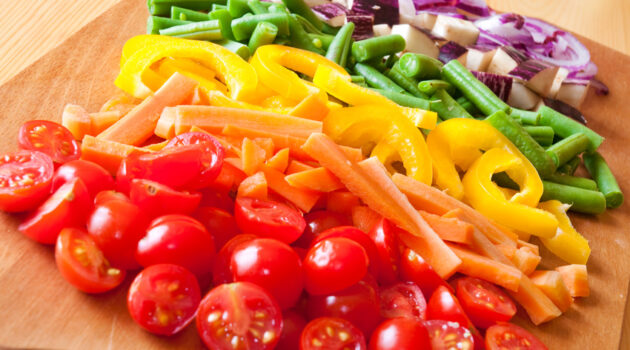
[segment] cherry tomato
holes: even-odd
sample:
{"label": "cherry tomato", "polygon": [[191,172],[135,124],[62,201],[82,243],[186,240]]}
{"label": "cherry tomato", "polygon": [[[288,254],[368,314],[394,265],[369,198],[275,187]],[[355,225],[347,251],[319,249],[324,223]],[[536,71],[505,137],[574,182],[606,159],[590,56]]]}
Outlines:
{"label": "cherry tomato", "polygon": [[405,248],[400,260],[400,275],[403,280],[413,282],[420,287],[424,295],[431,296],[438,287],[441,286],[447,287],[450,291],[452,289],[433,269],[422,257],[409,248]]}
{"label": "cherry tomato", "polygon": [[302,333],[300,341],[300,350],[321,350],[325,349],[330,350],[334,349],[365,350],[366,348],[365,338],[361,331],[348,321],[340,318],[326,317],[322,317],[313,320],[308,323]]}
{"label": "cherry tomato", "polygon": [[441,320],[428,320],[425,324],[431,340],[431,350],[441,350],[464,349],[470,350],[474,349],[476,345],[470,330],[456,322]]}
{"label": "cherry tomato", "polygon": [[49,156],[41,152],[25,151],[17,151],[19,152],[3,154],[0,158],[0,210],[11,212],[20,212],[34,209],[49,196],[54,169],[53,162]]}
{"label": "cherry tomato", "polygon": [[265,289],[278,303],[281,309],[288,309],[296,304],[303,290],[304,282],[304,274],[301,261],[298,255],[291,247],[284,243],[274,239],[262,238],[242,243],[236,247],[232,255],[230,265],[234,281],[244,281],[253,283]]}
{"label": "cherry tomato", "polygon": [[224,148],[216,138],[208,134],[200,132],[188,132],[176,136],[169,141],[165,148],[196,144],[203,146],[202,168],[196,179],[187,185],[188,188],[194,189],[198,189],[209,186],[218,176],[222,167],[225,154]]}
{"label": "cherry tomato", "polygon": [[219,250],[230,239],[240,233],[240,231],[233,216],[228,212],[222,209],[213,207],[199,207],[193,214],[192,216],[205,226],[206,230],[214,237],[215,245]]}
{"label": "cherry tomato", "polygon": [[399,283],[383,289],[380,292],[381,304],[381,317],[388,318],[405,317],[418,321],[422,321],[426,319],[427,306],[426,301],[422,292],[418,286],[411,282]]}
{"label": "cherry tomato", "polygon": [[139,207],[141,211],[151,218],[169,214],[182,214],[189,215],[196,209],[201,199],[201,194],[197,193],[190,193],[186,191],[177,191],[159,183],[144,179],[133,179],[131,185],[129,197],[131,201]]}
{"label": "cherry tomato", "polygon": [[475,326],[485,329],[498,322],[507,322],[514,316],[517,310],[514,302],[510,299],[508,295],[492,284],[486,281],[470,277],[465,277],[457,280],[457,297],[466,313],[469,317]]}
{"label": "cherry tomato", "polygon": [[370,272],[376,276],[379,272],[378,265],[375,263],[379,258],[376,247],[374,243],[367,234],[355,227],[351,226],[341,226],[329,229],[323,232],[312,241],[312,245],[324,239],[334,237],[344,237],[352,240],[360,244],[365,250],[368,256],[370,263],[369,268]]}
{"label": "cherry tomato", "polygon": [[485,345],[488,350],[547,350],[547,347],[538,339],[528,331],[516,325],[508,323],[499,323],[487,329],[486,334]]}
{"label": "cherry tomato", "polygon": [[476,349],[482,349],[483,343],[482,345],[483,340],[478,331],[468,317],[458,300],[448,287],[440,286],[436,290],[431,297],[427,305],[427,319],[432,320],[442,320],[455,322],[469,329],[475,341]]}
{"label": "cherry tomato", "polygon": [[276,202],[244,197],[240,197],[236,199],[235,208],[235,215],[236,223],[243,232],[251,233],[262,237],[273,238],[289,244],[295,241],[303,232],[306,224],[300,212],[289,207],[289,206]]}
{"label": "cherry tomato", "polygon": [[397,269],[399,258],[398,244],[394,230],[391,223],[387,220],[383,218],[378,221],[373,227],[369,233],[369,235],[375,244],[378,258],[374,263],[378,266],[378,271],[377,280],[382,284],[388,285],[398,281],[398,274]]}
{"label": "cherry tomato", "polygon": [[144,236],[150,220],[140,210],[136,205],[127,200],[112,199],[96,206],[87,222],[87,231],[94,239],[112,265],[119,268],[130,270],[140,267],[135,258],[136,249],[139,240]]}
{"label": "cherry tomato", "polygon": [[198,332],[206,346],[211,349],[238,349],[261,350],[273,349],[280,338],[283,326],[281,310],[275,300],[262,288],[249,282],[238,282],[229,284],[223,284],[211,290],[203,299],[198,310],[197,321]]}
{"label": "cherry tomato", "polygon": [[307,314],[310,320],[319,317],[336,317],[345,319],[351,322],[362,331],[365,336],[369,336],[381,320],[380,314],[379,297],[377,290],[368,280],[364,279],[356,284],[341,291],[325,295],[310,295],[307,300]]}
{"label": "cherry tomato", "polygon": [[76,178],[81,179],[87,188],[90,198],[94,198],[99,192],[107,190],[113,190],[115,185],[114,180],[107,170],[95,163],[83,160],[73,160],[60,166],[56,171],[52,181],[52,190],[54,191],[65,183],[67,183]]}
{"label": "cherry tomato", "polygon": [[305,215],[304,217],[306,224],[305,230],[298,240],[293,245],[308,249],[313,243],[313,240],[321,233],[329,229],[340,226],[347,226],[353,224],[348,216],[325,210],[319,210],[317,211],[313,211]]}
{"label": "cherry tomato", "polygon": [[62,164],[79,158],[81,153],[79,145],[69,130],[60,124],[51,121],[39,120],[33,120],[25,122],[20,128],[18,139],[19,148],[26,150],[39,151],[48,155],[56,164]]}
{"label": "cherry tomato", "polygon": [[240,244],[258,238],[257,236],[250,234],[239,234],[228,241],[219,251],[214,260],[212,272],[213,283],[216,285],[233,282],[232,272],[230,271],[231,258],[234,251]]}
{"label": "cherry tomato", "polygon": [[283,314],[283,329],[279,340],[274,350],[294,350],[299,349],[300,339],[301,334],[307,323],[303,316],[299,313],[293,310],[286,310]]}
{"label": "cherry tomato", "polygon": [[127,300],[127,307],[133,319],[142,327],[150,332],[161,335],[172,335],[182,330],[193,320],[201,298],[201,293],[197,280],[191,272],[180,266],[169,264],[158,264],[146,268],[136,276],[129,289]]}
{"label": "cherry tomato", "polygon": [[385,321],[379,325],[372,335],[369,344],[369,350],[414,350],[431,349],[431,342],[428,331],[422,322],[407,318],[393,318]]}
{"label": "cherry tomato", "polygon": [[117,269],[112,267],[102,253],[94,241],[85,231],[74,228],[66,228],[61,231],[56,242],[55,259],[58,268],[64,278],[71,284],[80,290],[87,293],[100,293],[108,291],[120,285],[124,279],[126,274],[124,270]]}
{"label": "cherry tomato", "polygon": [[304,261],[305,281],[305,288],[309,294],[316,295],[321,295],[330,294],[347,288],[360,281],[365,276],[369,262],[367,254],[361,245],[347,238],[339,237],[328,238],[317,243],[310,248]]}
{"label": "cherry tomato", "polygon": [[94,198],[94,206],[98,206],[108,201],[113,200],[120,200],[130,202],[130,199],[125,195],[123,193],[117,192],[113,190],[105,190],[107,191],[102,191],[97,194]]}
{"label": "cherry tomato", "polygon": [[210,188],[201,189],[200,192],[202,194],[202,198],[199,207],[215,207],[223,210],[233,215],[235,205],[234,200],[230,196],[228,191],[220,190],[209,187]]}
{"label": "cherry tomato", "polygon": [[67,227],[83,227],[86,219],[92,207],[92,202],[85,186],[80,179],[76,179],[71,182],[63,185],[51,196],[23,221],[18,227],[19,231],[38,242],[45,244],[54,244],[61,230]]}
{"label": "cherry tomato", "polygon": [[190,217],[182,215],[167,215],[158,218],[151,223],[147,230],[146,235],[138,242],[135,258],[144,267],[157,264],[176,264],[184,267],[200,278],[208,276],[211,272],[215,249],[213,237],[205,229],[202,224]]}

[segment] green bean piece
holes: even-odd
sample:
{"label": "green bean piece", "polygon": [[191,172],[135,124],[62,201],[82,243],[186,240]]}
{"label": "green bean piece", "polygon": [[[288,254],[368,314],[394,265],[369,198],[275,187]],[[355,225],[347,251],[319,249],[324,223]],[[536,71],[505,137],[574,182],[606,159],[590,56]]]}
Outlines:
{"label": "green bean piece", "polygon": [[236,19],[241,17],[250,11],[247,0],[227,0],[227,8],[230,13],[231,16]]}
{"label": "green bean piece", "polygon": [[387,90],[379,89],[371,89],[386,97],[394,102],[399,105],[407,107],[416,108],[427,110],[430,110],[432,102],[428,100],[412,96],[405,94]]}
{"label": "green bean piece", "polygon": [[153,16],[149,16],[147,23],[147,34],[159,34],[160,29],[166,29],[175,26],[192,23],[188,21],[177,20],[163,17]]}
{"label": "green bean piece", "polygon": [[539,125],[540,117],[541,119],[541,114],[538,112],[529,111],[516,108],[512,107],[510,114],[512,117],[517,118],[522,125],[536,126]]}
{"label": "green bean piece", "polygon": [[581,163],[581,161],[580,157],[576,156],[567,162],[563,165],[557,168],[557,173],[565,175],[573,175]]}
{"label": "green bean piece", "polygon": [[405,90],[399,86],[387,77],[381,73],[373,67],[363,63],[358,63],[353,67],[356,73],[365,77],[367,84],[371,87],[400,93],[404,93]]}
{"label": "green bean piece", "polygon": [[535,140],[542,146],[545,147],[552,145],[555,133],[554,134],[553,128],[546,126],[523,126],[524,130]]}
{"label": "green bean piece", "polygon": [[318,34],[320,35],[325,34],[322,31],[317,28],[310,22],[305,18],[299,15],[295,14],[293,14],[298,21],[302,26],[307,33],[312,34]]}
{"label": "green bean piece", "polygon": [[269,12],[272,13],[280,13],[291,14],[289,10],[287,8],[283,3],[272,3],[268,9]]}
{"label": "green bean piece", "polygon": [[444,79],[453,85],[463,93],[484,115],[488,116],[498,111],[502,111],[509,114],[511,110],[510,106],[500,99],[484,84],[474,77],[474,75],[457,60],[450,60],[442,69],[442,74]]}
{"label": "green bean piece", "polygon": [[272,4],[267,2],[263,2],[259,0],[248,0],[247,2],[248,6],[252,13],[256,15],[268,13],[268,7]]}
{"label": "green bean piece", "polygon": [[377,57],[366,61],[362,63],[370,66],[382,73],[384,73],[387,69],[385,65],[383,57]]}
{"label": "green bean piece", "polygon": [[[396,64],[391,68],[386,70],[384,74],[393,81],[412,95],[416,97],[427,99],[429,97],[423,93],[418,89],[416,81],[408,77],[401,72]],[[387,67],[387,62],[385,64]]]}
{"label": "green bean piece", "polygon": [[419,82],[417,86],[420,91],[426,95],[431,96],[439,89],[445,90],[450,93],[454,92],[453,86],[449,83],[445,81],[441,80],[426,80]]}
{"label": "green bean piece", "polygon": [[546,106],[542,106],[539,110],[541,115],[540,124],[541,125],[551,126],[557,135],[563,138],[565,138],[578,133],[583,133],[590,139],[589,151],[595,151],[603,141],[604,138],[584,125]]}
{"label": "green bean piece", "polygon": [[148,0],[147,3],[148,9],[151,15],[158,16],[169,16],[171,13],[171,8],[175,6],[191,10],[210,10],[212,4],[219,1],[207,0]]}
{"label": "green bean piece", "polygon": [[558,166],[562,165],[574,157],[585,151],[590,146],[590,140],[586,135],[582,133],[574,134],[554,144],[547,148],[547,152]]}
{"label": "green bean piece", "polygon": [[327,50],[326,54],[326,58],[338,64],[342,67],[346,65],[346,62],[341,62],[342,58],[345,53],[345,57],[347,60],[347,52],[350,48],[350,43],[352,39],[352,34],[354,31],[355,26],[353,22],[345,23],[334,38]]}
{"label": "green bean piece", "polygon": [[231,24],[232,30],[235,40],[240,41],[248,39],[251,35],[259,22],[268,22],[274,24],[278,29],[278,35],[289,35],[290,31],[289,26],[291,16],[280,13],[268,13],[266,14],[254,15],[247,17],[243,17],[234,19]]}
{"label": "green bean piece", "polygon": [[571,206],[570,210],[572,211],[590,214],[598,214],[603,213],[606,209],[606,200],[602,192],[589,190],[581,188],[554,183],[549,181],[543,180],[543,184],[544,190],[540,201],[552,200],[553,199],[558,200],[563,203],[570,204]]}
{"label": "green bean piece", "polygon": [[281,45],[283,45],[288,46],[290,42],[289,38],[283,37],[278,37],[277,35],[275,42],[274,40],[274,44]]}
{"label": "green bean piece", "polygon": [[209,13],[209,17],[212,19],[215,19],[219,21],[222,34],[223,38],[230,40],[234,40],[234,38],[231,27],[232,17],[227,9],[217,9]]}
{"label": "green bean piece", "polygon": [[340,61],[340,62],[344,64],[341,66],[348,71],[347,67],[352,57],[351,52],[351,48],[354,42],[354,38],[353,40],[351,35],[348,40],[345,42],[344,47]]}
{"label": "green bean piece", "polygon": [[609,208],[616,208],[622,205],[624,200],[624,196],[611,170],[602,156],[597,151],[592,153],[585,153],[583,157],[585,166],[587,170],[598,185],[598,187],[606,199],[606,206]]}
{"label": "green bean piece", "polygon": [[215,43],[218,44],[235,53],[245,60],[248,60],[250,56],[250,51],[247,45],[245,45],[236,41],[228,40],[224,39]]}
{"label": "green bean piece", "polygon": [[323,29],[323,23],[305,2],[304,0],[282,0],[283,4],[287,7],[290,12],[301,16],[308,20],[313,26],[319,30]]}
{"label": "green bean piece", "polygon": [[253,55],[257,48],[264,45],[272,44],[276,38],[278,31],[277,27],[271,23],[267,22],[259,22],[256,27],[250,38],[248,45],[249,51]]}
{"label": "green bean piece", "polygon": [[473,118],[473,116],[471,115],[462,107],[444,90],[440,88],[431,98],[430,110],[436,112],[442,120],[446,120],[454,118]]}
{"label": "green bean piece", "polygon": [[386,61],[385,64],[387,68],[391,68],[399,61],[400,57],[396,54],[392,54],[388,56]]}
{"label": "green bean piece", "polygon": [[219,20],[208,20],[201,22],[194,22],[164,29],[159,31],[160,35],[170,36],[189,39],[202,40],[221,40],[223,37],[221,33],[220,24]]}
{"label": "green bean piece", "polygon": [[426,55],[413,53],[405,53],[399,58],[398,65],[400,71],[408,77],[418,80],[435,79],[441,79],[441,70],[443,66],[442,62]]}
{"label": "green bean piece", "polygon": [[[313,34],[309,33],[308,35],[315,46],[320,48],[324,50],[328,50],[334,38],[334,36],[326,34],[318,35],[320,34]],[[319,46],[317,43],[318,41],[320,44]]]}
{"label": "green bean piece", "polygon": [[321,22],[323,23],[321,30],[324,34],[332,35],[336,35],[336,34],[340,28],[341,27],[334,27],[330,25],[325,22]]}
{"label": "green bean piece", "polygon": [[175,6],[171,7],[171,19],[177,19],[186,21],[190,21],[197,22],[206,21],[210,19],[206,13],[204,13]]}
{"label": "green bean piece", "polygon": [[575,187],[581,188],[594,191],[599,191],[598,187],[596,182],[592,180],[587,178],[560,174],[556,173],[548,177],[546,180],[554,183],[559,184]]}
{"label": "green bean piece", "polygon": [[556,169],[556,165],[553,160],[549,155],[525,130],[521,125],[503,111],[497,111],[484,120],[498,130],[511,141],[532,164],[538,172],[541,178],[545,178],[554,173]]}
{"label": "green bean piece", "polygon": [[379,57],[395,54],[404,50],[406,44],[404,38],[396,33],[392,35],[389,35],[371,38],[355,42],[352,46],[352,54],[358,62],[364,62]]}
{"label": "green bean piece", "polygon": [[290,41],[289,45],[298,48],[314,52],[323,56],[326,53],[321,49],[315,46],[312,41],[308,34],[301,25],[296,18],[295,15],[288,15],[289,37]]}
{"label": "green bean piece", "polygon": [[351,82],[356,84],[357,83],[366,83],[366,81],[364,77],[360,75],[351,75]]}
{"label": "green bean piece", "polygon": [[216,10],[220,10],[223,9],[227,10],[227,5],[218,4],[217,2],[217,4],[213,4],[211,10],[211,12]]}
{"label": "green bean piece", "polygon": [[470,114],[474,116],[480,114],[480,111],[464,96],[462,96],[458,98],[457,97],[456,102]]}

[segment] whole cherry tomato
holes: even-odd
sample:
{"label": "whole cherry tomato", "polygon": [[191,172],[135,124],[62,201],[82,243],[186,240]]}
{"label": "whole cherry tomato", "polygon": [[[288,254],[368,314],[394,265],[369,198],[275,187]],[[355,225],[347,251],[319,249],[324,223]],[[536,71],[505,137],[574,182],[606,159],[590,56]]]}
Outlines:
{"label": "whole cherry tomato", "polygon": [[216,189],[211,187],[203,189],[200,190],[202,197],[199,207],[215,207],[223,210],[233,215],[235,205],[234,201],[232,197],[230,197],[229,191]]}
{"label": "whole cherry tomato", "polygon": [[24,123],[20,128],[18,138],[18,143],[20,148],[26,150],[38,151],[47,154],[56,164],[62,164],[79,158],[81,153],[78,143],[74,138],[71,132],[63,126],[55,122],[43,120],[32,120]]}
{"label": "whole cherry tomato", "polygon": [[443,286],[451,290],[452,289],[433,269],[421,256],[409,248],[405,248],[400,260],[400,275],[403,280],[413,282],[420,287],[424,295],[431,296],[439,286]]}
{"label": "whole cherry tomato", "polygon": [[488,328],[486,332],[485,345],[488,350],[501,350],[505,349],[514,350],[547,350],[547,347],[538,339],[528,331],[516,325],[508,323],[499,323]]}
{"label": "whole cherry tomato", "polygon": [[342,349],[357,350],[366,350],[366,345],[365,338],[361,331],[348,321],[342,318],[322,317],[310,321],[303,330],[300,341],[300,350]]}
{"label": "whole cherry tomato", "polygon": [[169,141],[165,148],[177,147],[185,145],[198,144],[202,146],[204,151],[202,161],[202,168],[195,180],[188,184],[186,188],[197,189],[209,186],[218,176],[222,167],[225,154],[224,148],[218,140],[209,134],[200,132],[188,132],[176,136]]}
{"label": "whole cherry tomato", "polygon": [[381,301],[380,305],[381,309],[381,316],[385,318],[392,318],[403,317],[412,319],[419,322],[426,319],[427,306],[426,301],[422,292],[418,286],[411,282],[400,283],[381,289],[380,294]]}
{"label": "whole cherry tomato", "polygon": [[458,300],[448,287],[440,286],[436,290],[431,297],[427,305],[427,320],[443,320],[457,323],[469,329],[475,341],[475,349],[482,349],[483,343],[482,345],[483,339],[478,331],[468,317]]}
{"label": "whole cherry tomato", "polygon": [[50,157],[44,153],[32,151],[20,151],[13,153],[9,153],[3,154],[0,158],[0,210],[11,212],[20,212],[34,209],[49,196],[54,169],[53,163]]}
{"label": "whole cherry tomato", "polygon": [[120,200],[130,202],[130,200],[125,194],[111,190],[105,190],[107,191],[102,191],[97,194],[94,198],[94,206],[98,206],[102,204],[111,200]]}
{"label": "whole cherry tomato", "polygon": [[469,329],[456,322],[441,320],[430,320],[425,322],[431,341],[431,349],[434,350],[470,349],[470,350],[479,348],[478,347]]}
{"label": "whole cherry tomato", "polygon": [[110,173],[98,164],[89,161],[81,160],[73,160],[61,165],[56,171],[52,181],[52,190],[54,191],[62,185],[71,181],[76,178],[81,179],[85,185],[91,198],[94,198],[100,191],[113,190],[115,185],[114,180]]}
{"label": "whole cherry tomato", "polygon": [[228,212],[222,209],[214,207],[200,207],[191,215],[206,227],[205,228],[214,238],[216,248],[219,249],[225,245],[225,243],[235,236],[240,233],[240,231],[233,216]]}
{"label": "whole cherry tomato", "polygon": [[140,208],[147,217],[154,218],[164,215],[173,214],[181,214],[190,215],[197,207],[201,199],[201,194],[184,191],[177,191],[159,183],[144,179],[133,179],[131,185],[129,196],[130,200]]}
{"label": "whole cherry tomato", "polygon": [[378,266],[378,271],[377,280],[382,284],[386,285],[394,283],[398,281],[398,275],[397,268],[399,260],[398,242],[397,241],[393,226],[389,221],[383,218],[375,225],[374,225],[369,234],[376,246],[377,257],[378,257],[374,264]]}
{"label": "whole cherry tomato", "polygon": [[290,309],[283,312],[283,327],[281,336],[274,350],[294,350],[299,349],[300,339],[301,334],[307,323],[307,322],[301,314],[294,310]]}
{"label": "whole cherry tomato", "polygon": [[261,237],[273,238],[289,244],[295,241],[303,232],[306,224],[300,212],[289,207],[289,206],[276,202],[243,197],[236,198],[235,209],[235,215],[236,223],[243,232],[251,233]]}
{"label": "whole cherry tomato", "polygon": [[313,240],[321,233],[329,229],[340,226],[347,226],[353,224],[348,216],[325,210],[320,210],[316,211],[313,211],[304,215],[304,219],[307,224],[303,233],[300,238],[292,245],[307,248],[313,244]]}
{"label": "whole cherry tomato", "polygon": [[485,329],[498,322],[507,322],[514,316],[517,310],[515,304],[507,294],[489,282],[470,277],[464,277],[457,280],[456,284],[457,290],[457,297],[461,304],[464,310],[475,326]]}
{"label": "whole cherry tomato", "polygon": [[239,234],[230,239],[219,251],[214,260],[212,271],[213,284],[216,285],[233,282],[232,273],[230,267],[232,255],[235,249],[242,243],[258,238],[257,236],[250,234]]}
{"label": "whole cherry tomato", "polygon": [[372,335],[369,344],[369,350],[414,350],[431,349],[431,342],[428,331],[422,322],[407,318],[393,318],[385,321],[378,326]]}
{"label": "whole cherry tomato", "polygon": [[375,263],[379,258],[375,244],[367,234],[355,227],[351,226],[338,226],[326,230],[320,234],[312,241],[311,246],[324,239],[335,237],[344,237],[352,240],[360,244],[365,250],[368,256],[370,262],[369,269],[372,274],[377,275],[379,272],[378,265]]}

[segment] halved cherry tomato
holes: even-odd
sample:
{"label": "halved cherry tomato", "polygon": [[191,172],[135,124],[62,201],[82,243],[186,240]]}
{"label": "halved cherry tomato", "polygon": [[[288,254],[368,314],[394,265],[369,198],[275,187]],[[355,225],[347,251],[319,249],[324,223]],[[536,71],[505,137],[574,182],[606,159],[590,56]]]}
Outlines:
{"label": "halved cherry tomato", "polygon": [[211,272],[215,249],[213,237],[206,231],[202,224],[189,216],[179,215],[166,215],[158,218],[151,223],[146,232],[146,236],[139,240],[135,256],[138,263],[145,267],[157,264],[176,264],[184,267],[200,278],[208,276]]}
{"label": "halved cherry tomato", "polygon": [[193,274],[181,266],[169,264],[160,264],[147,267],[136,276],[129,289],[127,300],[127,307],[133,319],[142,327],[150,332],[161,335],[172,335],[182,330],[193,320],[201,298],[201,293],[197,280]]}
{"label": "halved cherry tomato", "polygon": [[90,198],[94,198],[99,192],[107,190],[113,190],[115,185],[114,180],[110,173],[98,164],[83,160],[73,160],[60,166],[56,171],[52,181],[52,190],[54,191],[65,183],[67,183],[76,178],[81,179],[87,188]]}
{"label": "halved cherry tomato", "polygon": [[223,284],[211,290],[202,300],[198,310],[197,321],[198,332],[206,346],[211,349],[238,349],[261,350],[273,349],[280,337],[283,326],[281,310],[275,300],[262,288],[249,282],[238,282],[229,284]]}
{"label": "halved cherry tomato", "polygon": [[419,286],[425,296],[431,296],[439,286],[443,286],[452,291],[452,289],[433,269],[421,256],[409,248],[405,248],[400,260],[400,275],[403,280],[413,282]]}
{"label": "halved cherry tomato", "polygon": [[398,244],[394,229],[389,221],[383,218],[373,227],[369,233],[369,235],[375,244],[378,258],[374,263],[378,266],[378,275],[376,276],[379,283],[387,285],[398,281],[398,273],[397,269],[399,258]]}
{"label": "halved cherry tomato", "polygon": [[50,157],[44,153],[32,151],[20,151],[13,153],[7,153],[0,156],[0,210],[11,212],[20,212],[34,209],[47,198],[50,193],[51,184],[51,180],[53,176],[54,166]]}
{"label": "halved cherry tomato", "polygon": [[296,252],[287,244],[274,239],[262,238],[242,243],[235,248],[231,258],[230,267],[234,281],[244,281],[253,283],[265,289],[278,303],[281,309],[288,309],[296,304],[303,290],[304,284],[304,274],[301,261]]}
{"label": "halved cherry tomato", "polygon": [[233,237],[240,233],[240,231],[233,216],[228,212],[222,209],[214,207],[200,207],[191,215],[206,227],[206,229],[214,238],[216,248],[219,249],[228,241]]}
{"label": "halved cherry tomato", "polygon": [[431,349],[431,342],[428,331],[422,322],[407,318],[393,318],[385,321],[378,326],[370,338],[369,346],[369,350],[414,350]]}
{"label": "halved cherry tomato", "polygon": [[61,230],[67,227],[83,227],[86,219],[90,211],[93,206],[86,187],[80,179],[75,179],[69,183],[63,185],[18,226],[19,231],[38,242],[45,244],[54,244]]}
{"label": "halved cherry tomato", "polygon": [[63,277],[71,284],[80,290],[87,293],[100,293],[108,291],[120,285],[125,278],[126,272],[122,270],[112,267],[102,253],[92,238],[84,230],[73,228],[66,228],[61,231],[58,237],[55,250],[55,260],[58,268]]}
{"label": "halved cherry tomato", "polygon": [[380,290],[380,308],[382,317],[387,318],[405,317],[419,321],[423,321],[427,318],[426,313],[427,308],[426,301],[422,292],[418,286],[411,282],[399,283]]}
{"label": "halved cherry tomato", "polygon": [[257,236],[250,234],[239,234],[228,241],[219,251],[214,260],[212,271],[213,284],[216,285],[233,282],[232,272],[230,268],[231,258],[234,251],[240,244],[258,238]]}
{"label": "halved cherry tomato", "polygon": [[297,240],[304,230],[306,224],[300,212],[278,202],[242,197],[236,199],[234,215],[238,226],[244,232],[251,233],[261,237],[273,238],[289,244]]}
{"label": "halved cherry tomato", "polygon": [[547,347],[538,339],[528,331],[516,325],[508,323],[499,323],[487,329],[486,334],[485,345],[488,350],[547,350]]}
{"label": "halved cherry tomato", "polygon": [[216,138],[208,134],[199,132],[188,132],[176,136],[169,141],[165,148],[196,144],[202,145],[204,150],[204,155],[202,159],[202,169],[195,180],[188,184],[186,188],[194,189],[198,189],[209,186],[216,179],[220,172],[222,167],[225,154],[224,148]]}
{"label": "halved cherry tomato", "polygon": [[377,249],[374,243],[367,234],[355,227],[351,226],[340,226],[328,229],[320,234],[312,241],[312,245],[324,239],[335,237],[344,237],[352,240],[360,244],[365,250],[368,256],[370,262],[369,269],[373,275],[377,275],[379,271],[377,264],[375,263],[378,259]]}
{"label": "halved cherry tomato", "polygon": [[307,323],[302,315],[294,310],[286,310],[283,314],[283,327],[281,336],[274,350],[294,350],[299,349],[300,339],[301,334]]}
{"label": "halved cherry tomato", "polygon": [[123,193],[117,192],[113,190],[105,190],[107,191],[102,191],[97,194],[94,198],[94,206],[98,206],[108,201],[113,200],[120,200],[130,202],[130,199],[125,195]]}
{"label": "halved cherry tomato", "polygon": [[308,248],[313,244],[313,240],[321,233],[329,229],[340,226],[347,226],[353,224],[349,216],[325,210],[319,210],[317,211],[313,211],[304,215],[304,217],[306,224],[305,230],[298,240],[294,242],[293,246],[298,246],[304,248]]}
{"label": "halved cherry tomato", "polygon": [[431,341],[431,350],[443,350],[462,349],[471,350],[477,347],[470,330],[456,322],[441,320],[430,320],[425,322]]}
{"label": "halved cherry tomato", "polygon": [[353,285],[361,280],[367,272],[367,268],[369,260],[364,248],[359,244],[347,238],[339,237],[332,237],[334,238],[325,239],[315,244],[310,248],[304,261],[305,281],[305,288],[309,294],[316,295],[324,295],[340,291]]}
{"label": "halved cherry tomato", "polygon": [[514,316],[517,310],[515,304],[508,295],[492,284],[486,281],[470,277],[464,277],[457,280],[456,284],[457,290],[457,296],[464,310],[475,326],[485,329],[498,322],[507,322]]}
{"label": "halved cherry tomato", "polygon": [[152,181],[144,179],[133,179],[131,185],[129,196],[130,200],[135,204],[150,218],[155,218],[159,216],[171,214],[179,214],[190,215],[197,207],[201,199],[201,194],[184,191],[177,191],[165,185]]}
{"label": "halved cherry tomato", "polygon": [[60,124],[51,121],[41,120],[32,120],[24,123],[20,128],[18,138],[18,143],[20,148],[26,150],[40,151],[50,156],[53,161],[58,164],[62,164],[79,158],[81,153],[79,145],[69,130]]}
{"label": "halved cherry tomato", "polygon": [[224,210],[229,213],[233,215],[235,205],[234,201],[232,197],[230,197],[229,191],[216,189],[209,187],[210,188],[201,189],[200,192],[202,194],[202,198],[199,207],[215,207]]}
{"label": "halved cherry tomato", "polygon": [[342,318],[326,317],[322,317],[313,320],[308,323],[302,333],[300,341],[300,350],[321,350],[325,349],[329,350],[336,349],[361,350],[366,350],[365,338],[361,331],[348,321]]}
{"label": "halved cherry tomato", "polygon": [[483,340],[479,332],[470,320],[468,316],[455,296],[448,287],[440,286],[436,290],[431,297],[427,305],[427,320],[442,320],[455,322],[469,329],[475,341],[475,349],[482,349],[482,344]]}

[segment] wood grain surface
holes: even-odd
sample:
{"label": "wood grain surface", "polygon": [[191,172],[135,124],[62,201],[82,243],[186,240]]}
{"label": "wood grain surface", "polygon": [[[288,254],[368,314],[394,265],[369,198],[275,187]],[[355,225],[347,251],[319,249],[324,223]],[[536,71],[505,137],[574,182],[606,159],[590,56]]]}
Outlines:
{"label": "wood grain surface", "polygon": [[[72,349],[132,349],[201,348],[195,328],[189,326],[182,334],[168,339],[152,336],[134,324],[127,312],[124,300],[129,280],[120,288],[100,296],[91,296],[81,293],[66,283],[56,270],[52,249],[29,240],[16,231],[18,217],[0,214],[0,312],[0,347]],[[0,121],[4,127],[0,129],[0,151],[13,150],[18,127],[24,120],[37,118],[59,120],[65,103],[81,104],[91,111],[96,110],[114,91],[113,79],[117,74],[120,51],[127,38],[144,31],[146,12],[144,1],[124,0],[84,28],[69,40],[46,55],[0,88]],[[620,208],[595,217],[574,215],[575,226],[590,240],[593,251],[589,264],[592,292],[591,297],[579,300],[564,316],[535,329],[521,314],[519,323],[531,329],[552,349],[618,349],[630,273],[630,239],[627,228],[630,217],[629,203]],[[599,78],[609,84],[612,93],[607,97],[589,95],[584,111],[590,121],[589,125],[607,138],[601,149],[618,177],[622,188],[627,194],[630,189],[630,168],[627,151],[630,140],[626,125],[630,120],[626,94],[630,84],[630,58],[589,40],[584,40],[600,68]],[[560,262],[546,255],[543,267],[553,267]],[[622,343],[621,349],[630,349],[629,343]]]}

